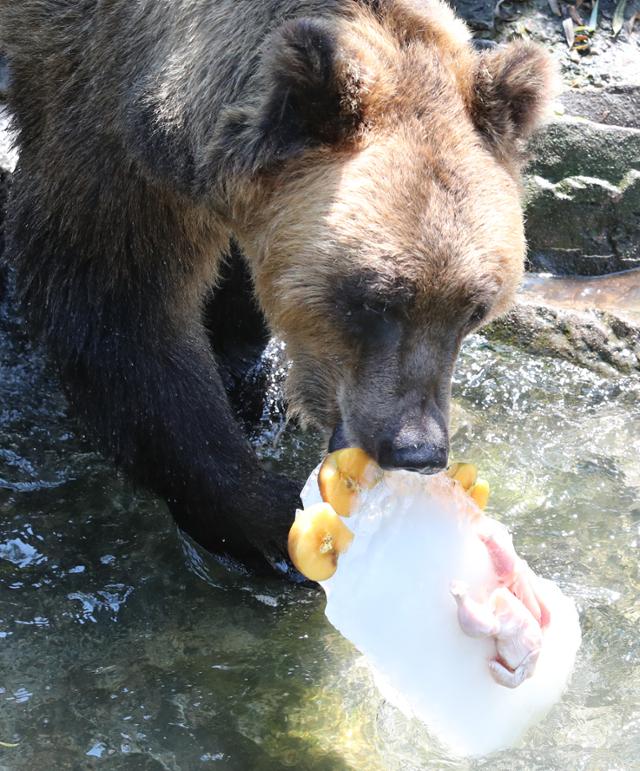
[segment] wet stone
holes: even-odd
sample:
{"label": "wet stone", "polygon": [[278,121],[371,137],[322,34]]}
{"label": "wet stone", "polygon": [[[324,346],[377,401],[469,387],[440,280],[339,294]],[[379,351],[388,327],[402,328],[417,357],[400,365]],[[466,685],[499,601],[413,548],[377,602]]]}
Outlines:
{"label": "wet stone", "polygon": [[580,311],[592,309],[613,311],[622,317],[640,325],[640,269],[596,278],[574,277],[552,277],[529,274],[525,277],[521,295],[526,301],[550,304],[567,309]]}
{"label": "wet stone", "polygon": [[490,325],[484,333],[488,339],[510,344],[530,354],[555,357],[584,367],[605,376],[640,373],[640,326],[630,322],[611,312],[598,310],[574,311],[548,305],[520,302],[507,314]]}

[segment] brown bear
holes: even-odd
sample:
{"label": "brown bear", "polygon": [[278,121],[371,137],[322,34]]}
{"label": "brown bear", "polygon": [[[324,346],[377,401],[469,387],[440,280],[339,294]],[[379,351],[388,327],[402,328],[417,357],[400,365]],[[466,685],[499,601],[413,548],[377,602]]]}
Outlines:
{"label": "brown bear", "polygon": [[[21,149],[9,206],[9,258],[26,315],[57,361],[73,406],[102,447],[136,479],[166,499],[179,525],[207,548],[249,560],[257,557],[286,571],[286,537],[298,500],[298,485],[261,468],[234,415],[225,388],[229,353],[258,351],[266,338],[260,314],[285,342],[292,365],[288,391],[293,411],[325,432],[331,446],[360,445],[383,466],[434,472],[447,465],[449,382],[462,338],[508,306],[521,276],[525,247],[519,185],[523,142],[536,126],[548,98],[552,69],[547,55],[533,44],[518,42],[494,51],[475,51],[466,27],[440,0],[177,0],[159,3],[154,0],[0,0],[0,44],[10,66],[9,100]],[[212,291],[232,241],[242,250],[257,303]]]}

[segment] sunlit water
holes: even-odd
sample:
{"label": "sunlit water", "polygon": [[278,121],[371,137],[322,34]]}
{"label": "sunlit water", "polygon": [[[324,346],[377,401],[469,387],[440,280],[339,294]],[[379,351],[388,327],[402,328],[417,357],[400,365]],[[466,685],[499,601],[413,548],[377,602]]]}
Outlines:
{"label": "sunlit water", "polygon": [[[186,544],[176,531],[162,503],[132,488],[82,442],[69,418],[54,378],[28,346],[19,327],[4,315],[0,327],[0,741],[18,745],[0,749],[1,769],[227,769],[376,770],[451,769],[633,769],[640,759],[640,581],[638,568],[640,513],[640,381],[630,379],[606,380],[560,361],[537,358],[475,338],[465,346],[456,379],[454,454],[477,461],[493,486],[492,513],[512,527],[519,550],[541,574],[555,579],[579,604],[584,639],[575,674],[562,703],[517,748],[471,762],[449,757],[419,724],[407,720],[379,696],[357,652],[325,621],[322,594],[269,580],[234,575]],[[266,421],[257,443],[276,463],[304,478],[320,456],[318,442]]]}

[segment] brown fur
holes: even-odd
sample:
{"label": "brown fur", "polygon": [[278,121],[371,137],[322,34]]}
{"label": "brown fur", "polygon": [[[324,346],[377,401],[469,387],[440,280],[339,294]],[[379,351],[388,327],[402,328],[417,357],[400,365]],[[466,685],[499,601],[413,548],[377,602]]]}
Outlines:
{"label": "brown fur", "polygon": [[[217,0],[62,2],[58,0],[0,0],[0,46],[8,53],[12,78],[10,93],[21,151],[12,201],[12,255],[25,308],[60,363],[77,409],[121,464],[168,499],[179,522],[208,546],[230,545],[238,528],[263,551],[272,535],[282,549],[295,494],[259,469],[232,419],[202,324],[201,308],[231,237],[241,245],[251,270],[258,301],[272,329],[284,337],[293,363],[289,387],[294,410],[329,433],[339,426],[344,441],[360,445],[381,459],[395,447],[431,443],[434,469],[446,460],[449,382],[463,335],[508,307],[521,275],[525,249],[519,193],[522,144],[540,119],[553,77],[548,57],[534,45],[516,43],[495,52],[475,53],[465,25],[439,0]],[[274,510],[277,523],[258,524],[261,512]],[[215,530],[211,537],[211,512],[221,512]]]}

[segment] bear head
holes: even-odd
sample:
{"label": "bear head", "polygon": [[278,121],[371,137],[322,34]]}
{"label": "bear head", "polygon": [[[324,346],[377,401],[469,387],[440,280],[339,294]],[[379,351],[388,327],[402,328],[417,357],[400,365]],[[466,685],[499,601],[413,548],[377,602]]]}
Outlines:
{"label": "bear head", "polygon": [[522,275],[525,252],[520,179],[524,142],[539,123],[552,91],[555,73],[546,52],[534,44],[519,41],[490,51],[475,51],[465,26],[444,3],[391,0],[339,17],[289,20],[271,35],[261,56],[263,90],[250,110],[229,117],[228,130],[248,185],[238,187],[237,236],[251,260],[257,296],[272,328],[286,341],[292,364],[288,388],[292,409],[332,437],[329,447],[360,446],[384,466],[435,472],[447,464],[450,385],[457,354],[464,337],[509,307]]}

